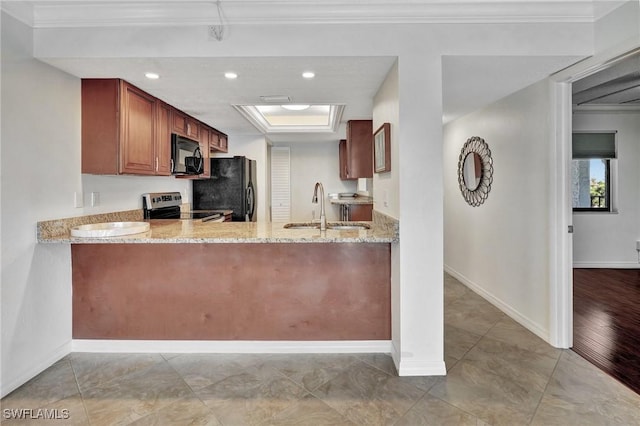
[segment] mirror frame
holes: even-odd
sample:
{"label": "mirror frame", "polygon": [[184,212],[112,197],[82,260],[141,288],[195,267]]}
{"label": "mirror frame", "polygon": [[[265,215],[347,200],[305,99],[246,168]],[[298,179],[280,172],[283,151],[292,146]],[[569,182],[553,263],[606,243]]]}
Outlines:
{"label": "mirror frame", "polygon": [[[491,155],[491,151],[488,145],[483,138],[473,136],[466,141],[462,148],[458,162],[458,182],[461,193],[466,202],[473,207],[481,206],[487,198],[490,191],[493,180],[493,161]],[[463,167],[466,156],[474,152],[480,156],[482,164],[482,171],[479,184],[474,190],[469,190],[466,186],[464,180],[464,172]]]}

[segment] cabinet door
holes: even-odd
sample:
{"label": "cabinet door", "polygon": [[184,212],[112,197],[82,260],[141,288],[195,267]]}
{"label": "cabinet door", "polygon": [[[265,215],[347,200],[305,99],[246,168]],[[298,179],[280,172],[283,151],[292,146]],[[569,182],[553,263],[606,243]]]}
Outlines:
{"label": "cabinet door", "polygon": [[339,168],[340,179],[344,180],[355,179],[349,177],[349,164],[347,156],[347,141],[343,139],[339,143]]}
{"label": "cabinet door", "polygon": [[348,178],[373,178],[373,133],[371,120],[350,120],[347,124],[347,144],[348,172]]}
{"label": "cabinet door", "polygon": [[187,137],[187,115],[178,110],[172,107],[171,114],[171,131],[182,136]]}
{"label": "cabinet door", "polygon": [[200,177],[208,178],[211,176],[210,171],[210,136],[209,134],[210,132],[208,128],[202,125],[199,132],[200,136],[200,147],[203,157],[204,161],[203,172]]}
{"label": "cabinet door", "polygon": [[228,140],[227,135],[221,134],[219,134],[219,150],[222,152],[227,153],[228,151]]}
{"label": "cabinet door", "polygon": [[199,122],[192,118],[188,116],[186,118],[186,136],[189,138],[197,141],[200,140],[200,126]]}
{"label": "cabinet door", "polygon": [[155,153],[155,174],[160,175],[171,175],[170,163],[171,159],[171,124],[170,120],[171,112],[171,107],[167,104],[158,100],[157,103],[157,117]]}
{"label": "cabinet door", "polygon": [[372,213],[373,205],[369,204],[350,204],[349,207],[349,221],[372,221]]}
{"label": "cabinet door", "polygon": [[122,82],[121,93],[121,115],[120,160],[119,172],[125,174],[155,174],[155,129],[156,99],[126,82]]}
{"label": "cabinet door", "polygon": [[218,132],[212,129],[211,129],[209,133],[209,139],[210,149],[218,151],[220,148],[220,136]]}

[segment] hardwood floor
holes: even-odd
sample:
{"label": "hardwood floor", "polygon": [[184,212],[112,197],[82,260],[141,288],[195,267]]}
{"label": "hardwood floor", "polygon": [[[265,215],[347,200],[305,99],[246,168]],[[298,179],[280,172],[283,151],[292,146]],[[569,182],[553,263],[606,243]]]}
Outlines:
{"label": "hardwood floor", "polygon": [[572,349],[580,355],[601,369],[622,382],[640,394],[640,269],[573,269],[574,285],[574,345]]}

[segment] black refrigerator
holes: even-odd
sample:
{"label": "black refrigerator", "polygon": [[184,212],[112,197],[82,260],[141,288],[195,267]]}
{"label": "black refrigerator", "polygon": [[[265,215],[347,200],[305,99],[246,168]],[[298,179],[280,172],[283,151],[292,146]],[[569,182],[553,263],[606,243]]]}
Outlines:
{"label": "black refrigerator", "polygon": [[233,210],[232,221],[257,221],[256,208],[256,161],[242,156],[236,156],[232,158],[211,158],[211,178],[194,180],[192,188],[192,210]]}

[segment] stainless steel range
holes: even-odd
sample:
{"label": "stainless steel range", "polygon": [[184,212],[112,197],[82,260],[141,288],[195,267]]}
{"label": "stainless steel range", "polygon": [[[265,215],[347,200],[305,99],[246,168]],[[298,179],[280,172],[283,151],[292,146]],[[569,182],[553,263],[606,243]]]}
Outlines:
{"label": "stainless steel range", "polygon": [[157,193],[146,193],[142,195],[144,216],[145,219],[200,219],[204,222],[209,221],[223,222],[225,219],[223,212],[216,210],[203,210],[181,211],[182,199],[180,192],[161,192]]}

